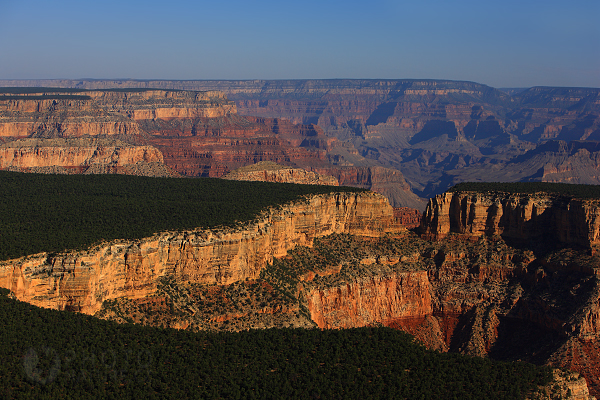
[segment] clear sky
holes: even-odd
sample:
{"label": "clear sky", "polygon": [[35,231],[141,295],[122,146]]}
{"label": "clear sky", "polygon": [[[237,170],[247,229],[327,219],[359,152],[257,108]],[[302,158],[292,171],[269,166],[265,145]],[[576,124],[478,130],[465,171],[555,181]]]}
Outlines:
{"label": "clear sky", "polygon": [[145,79],[306,79],[334,78],[414,79],[443,79],[475,81],[495,87],[572,86],[600,87],[600,0],[418,0],[404,1],[382,0],[307,0],[291,2],[279,0],[144,1],[30,0],[0,0],[0,79],[81,78],[111,79],[120,78]]}

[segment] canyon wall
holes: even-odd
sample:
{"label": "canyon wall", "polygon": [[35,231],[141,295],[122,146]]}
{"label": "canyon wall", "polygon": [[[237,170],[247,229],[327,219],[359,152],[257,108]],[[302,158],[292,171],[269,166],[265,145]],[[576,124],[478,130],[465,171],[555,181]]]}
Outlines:
{"label": "canyon wall", "polygon": [[[510,247],[500,238],[483,236],[474,242],[458,240],[452,236],[433,242],[422,241],[408,235],[396,242],[383,239],[373,242],[362,242],[363,246],[341,258],[339,267],[323,271],[320,265],[313,274],[303,274],[311,279],[301,279],[300,298],[305,302],[312,321],[321,328],[345,328],[362,326],[383,325],[409,332],[429,348],[503,360],[520,360],[574,370],[584,376],[594,395],[600,394],[597,355],[600,327],[600,259],[568,248],[539,258],[530,250]],[[344,244],[334,239],[322,254],[337,253]],[[583,380],[578,377],[574,381],[584,394],[588,392]]]}
{"label": "canyon wall", "polygon": [[552,239],[565,244],[578,245],[589,248],[599,244],[600,236],[600,199],[580,199],[550,193],[522,194],[463,192],[448,192],[430,199],[423,217],[421,227],[424,236],[436,240],[441,239],[451,233],[460,234],[467,238],[475,238],[498,235],[504,238],[523,241],[538,238]]}
{"label": "canyon wall", "polygon": [[297,245],[310,245],[314,237],[343,232],[360,235],[377,236],[400,229],[394,222],[392,208],[383,196],[369,192],[355,194],[345,193],[315,196],[265,212],[254,222],[234,229],[167,232],[141,240],[104,243],[86,251],[52,255],[43,253],[0,263],[0,285],[13,291],[20,300],[48,308],[74,310],[92,314],[99,310],[103,301],[123,297],[140,298],[155,292],[159,278],[168,275],[181,282],[224,285],[258,277],[262,269],[275,257],[284,256],[289,249]]}
{"label": "canyon wall", "polygon": [[89,166],[93,164],[112,164],[121,166],[141,162],[163,162],[163,156],[157,149],[151,146],[133,146],[124,142],[114,141],[81,140],[73,141],[57,139],[50,140],[37,139],[24,139],[0,145],[0,169],[45,167],[56,166],[68,167],[73,166]]}
{"label": "canyon wall", "polygon": [[240,115],[267,118],[286,119],[296,124],[317,125],[331,138],[336,138],[348,146],[347,151],[337,149],[330,154],[340,162],[362,167],[381,166],[401,171],[413,191],[421,197],[428,198],[441,193],[461,181],[543,181],[600,184],[597,147],[587,153],[573,149],[565,156],[564,151],[549,148],[544,142],[549,141],[568,144],[575,141],[600,141],[600,90],[596,88],[563,88],[539,87],[507,92],[473,82],[438,80],[367,80],[333,79],[323,80],[184,81],[86,80],[2,81],[7,86],[48,86],[82,89],[135,88],[139,90],[162,89],[223,91],[234,102]]}
{"label": "canyon wall", "polygon": [[431,291],[426,271],[413,271],[411,272],[400,272],[382,276],[368,277],[351,282],[341,286],[319,289],[309,292],[306,299],[312,320],[322,329],[339,328],[347,328],[369,326],[377,322],[382,323],[399,319],[421,319],[433,314]]}
{"label": "canyon wall", "polygon": [[[424,201],[415,196],[399,171],[371,166],[359,158],[350,162],[338,153],[355,153],[351,145],[341,144],[337,138],[326,135],[322,128],[314,124],[295,124],[285,119],[238,115],[236,104],[219,91],[194,91],[143,89],[88,90],[41,89],[30,90],[0,91],[0,145],[8,149],[0,155],[0,168],[30,172],[75,173],[137,173],[141,169],[146,174],[156,173],[161,176],[179,175],[188,176],[221,177],[238,168],[269,160],[298,170],[294,177],[264,177],[260,179],[275,179],[320,184],[332,184],[338,176],[348,181],[344,184],[368,188],[386,195],[394,206],[424,207]],[[122,164],[135,165],[134,160],[157,153],[149,147],[155,147],[162,155],[162,161],[151,161],[164,166],[124,168]],[[137,149],[108,145],[94,149],[94,143],[82,143],[96,139],[119,141],[142,148]],[[347,180],[355,163],[360,164],[355,168],[362,172]],[[309,177],[315,174],[335,176],[326,180]],[[59,138],[70,143],[58,143]],[[126,155],[134,152],[138,155]]]}
{"label": "canyon wall", "polygon": [[177,172],[165,165],[162,153],[154,147],[145,145],[135,146],[116,139],[81,138],[69,139],[60,138],[52,139],[37,139],[21,139],[0,144],[0,169],[21,172],[64,174],[90,174],[115,173],[133,175],[172,177],[180,176]]}
{"label": "canyon wall", "polygon": [[26,93],[17,95],[0,93],[0,136],[23,137],[43,132],[47,135],[53,132],[62,137],[68,137],[127,134],[139,134],[140,130],[135,121],[154,119],[211,118],[222,117],[236,112],[236,105],[220,92],[197,92],[152,90],[138,91],[90,91],[69,93],[53,92],[50,88],[34,93]]}

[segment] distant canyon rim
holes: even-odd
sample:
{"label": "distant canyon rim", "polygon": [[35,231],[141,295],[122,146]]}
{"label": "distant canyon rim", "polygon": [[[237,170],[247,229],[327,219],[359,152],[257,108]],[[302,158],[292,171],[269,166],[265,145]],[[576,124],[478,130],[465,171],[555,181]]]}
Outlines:
{"label": "distant canyon rim", "polygon": [[[462,181],[534,181],[600,184],[598,155],[600,136],[600,88],[533,87],[528,89],[504,91],[473,82],[434,80],[380,80],[334,79],[327,80],[180,81],[156,80],[3,80],[0,85],[8,87],[50,87],[79,90],[145,90],[149,89],[205,91],[224,94],[222,106],[229,109],[198,126],[197,115],[183,112],[151,113],[141,110],[124,116],[135,120],[135,124],[116,125],[112,133],[95,129],[89,135],[149,133],[152,140],[146,142],[163,152],[165,163],[184,176],[222,176],[237,168],[261,161],[271,161],[335,177],[341,185],[366,187],[386,195],[394,207],[407,206],[423,210],[427,199]],[[64,138],[83,133],[63,123],[64,127],[53,133],[39,127],[20,132],[19,137],[51,136]],[[8,142],[15,134],[0,128],[2,140]],[[190,102],[177,108],[199,108]],[[0,121],[8,121],[12,115],[5,113]]]}

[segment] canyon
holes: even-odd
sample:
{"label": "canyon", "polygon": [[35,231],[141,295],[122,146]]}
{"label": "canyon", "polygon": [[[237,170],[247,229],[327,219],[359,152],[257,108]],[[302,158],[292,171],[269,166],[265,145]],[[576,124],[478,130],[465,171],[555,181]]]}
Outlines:
{"label": "canyon", "polygon": [[[384,196],[372,192],[319,195],[264,212],[257,220],[229,229],[164,232],[143,240],[107,242],[86,250],[51,255],[43,253],[0,263],[0,286],[9,288],[17,298],[45,307],[82,312],[117,321],[194,330],[236,331],[252,328],[297,327],[330,329],[382,325],[408,331],[429,348],[503,360],[523,360],[578,371],[569,381],[582,400],[587,398],[586,380],[592,395],[598,396],[600,387],[597,352],[600,329],[600,260],[594,249],[598,242],[598,199],[584,200],[546,193],[534,195],[459,191],[446,193],[431,199],[416,231],[399,224],[400,216],[411,217],[409,210],[394,210]],[[550,240],[542,233],[551,233],[552,247],[548,250],[530,244]]]}
{"label": "canyon", "polygon": [[4,149],[1,155],[0,168],[14,171],[64,173],[123,173],[165,176],[206,177],[221,177],[236,169],[263,161],[269,161],[308,172],[297,172],[304,174],[330,175],[340,184],[368,188],[385,194],[394,205],[422,208],[425,202],[412,192],[407,182],[399,171],[359,160],[351,162],[331,154],[334,148],[342,148],[346,151],[355,152],[352,147],[326,135],[321,128],[313,124],[295,124],[285,119],[238,115],[235,103],[218,91],[149,90],[143,89],[99,90],[21,89],[7,90],[0,92],[0,145]]}
{"label": "canyon", "polygon": [[[325,152],[331,163],[361,167],[383,167],[401,173],[411,191],[423,198],[430,198],[463,181],[537,181],[599,184],[597,143],[600,139],[600,88],[564,88],[542,87],[505,91],[473,82],[434,80],[383,80],[333,79],[326,80],[179,81],[99,80],[79,80],[1,81],[4,86],[47,86],[85,90],[135,88],[139,90],[152,88],[182,90],[220,91],[236,104],[238,115],[266,118],[284,119],[292,123],[318,126],[327,138],[339,140]],[[399,197],[388,196],[395,206],[416,206]],[[415,208],[424,209],[425,201]]]}
{"label": "canyon", "polygon": [[[599,183],[600,90],[589,88],[531,88],[512,94],[472,82],[396,80],[218,81],[54,81],[2,81],[5,86],[22,86],[0,93],[0,170],[52,173],[117,173],[155,176],[200,177],[356,186],[379,193],[322,195],[264,212],[259,219],[231,229],[164,232],[136,241],[117,240],[82,251],[35,255],[0,262],[0,286],[9,288],[17,298],[45,307],[81,312],[116,321],[194,330],[238,331],[253,328],[296,327],[329,329],[384,325],[410,332],[429,348],[503,360],[523,360],[578,371],[571,391],[586,399],[585,379],[592,395],[600,397],[600,294],[599,277],[600,200],[545,193],[534,194],[476,191],[445,191],[461,181]],[[52,86],[57,89],[28,89],[30,85]]]}

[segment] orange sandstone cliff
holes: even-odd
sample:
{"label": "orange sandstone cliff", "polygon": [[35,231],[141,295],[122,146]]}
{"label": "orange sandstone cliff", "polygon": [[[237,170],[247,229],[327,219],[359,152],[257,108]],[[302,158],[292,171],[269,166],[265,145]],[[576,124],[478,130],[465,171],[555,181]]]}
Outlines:
{"label": "orange sandstone cliff", "polygon": [[213,230],[201,230],[186,232],[165,232],[146,239],[134,241],[116,241],[99,245],[87,251],[52,255],[44,253],[0,263],[0,285],[13,291],[18,299],[49,308],[74,310],[92,314],[99,310],[103,301],[122,297],[140,298],[155,292],[160,276],[172,276],[179,282],[225,285],[258,277],[262,269],[276,257],[281,257],[290,249],[298,245],[310,245],[315,237],[343,232],[361,235],[377,236],[400,229],[394,224],[392,208],[383,196],[370,192],[356,194],[344,193],[314,196],[279,208],[266,211],[256,221],[235,229]]}
{"label": "orange sandstone cliff", "polygon": [[491,237],[497,235],[509,240],[524,241],[541,238],[554,240],[563,244],[576,245],[590,248],[598,244],[600,239],[600,199],[579,199],[561,195],[544,193],[526,194],[459,192],[448,192],[431,199],[423,215],[422,224],[422,232],[425,237],[439,240],[451,233],[456,233],[472,239],[484,236]]}

